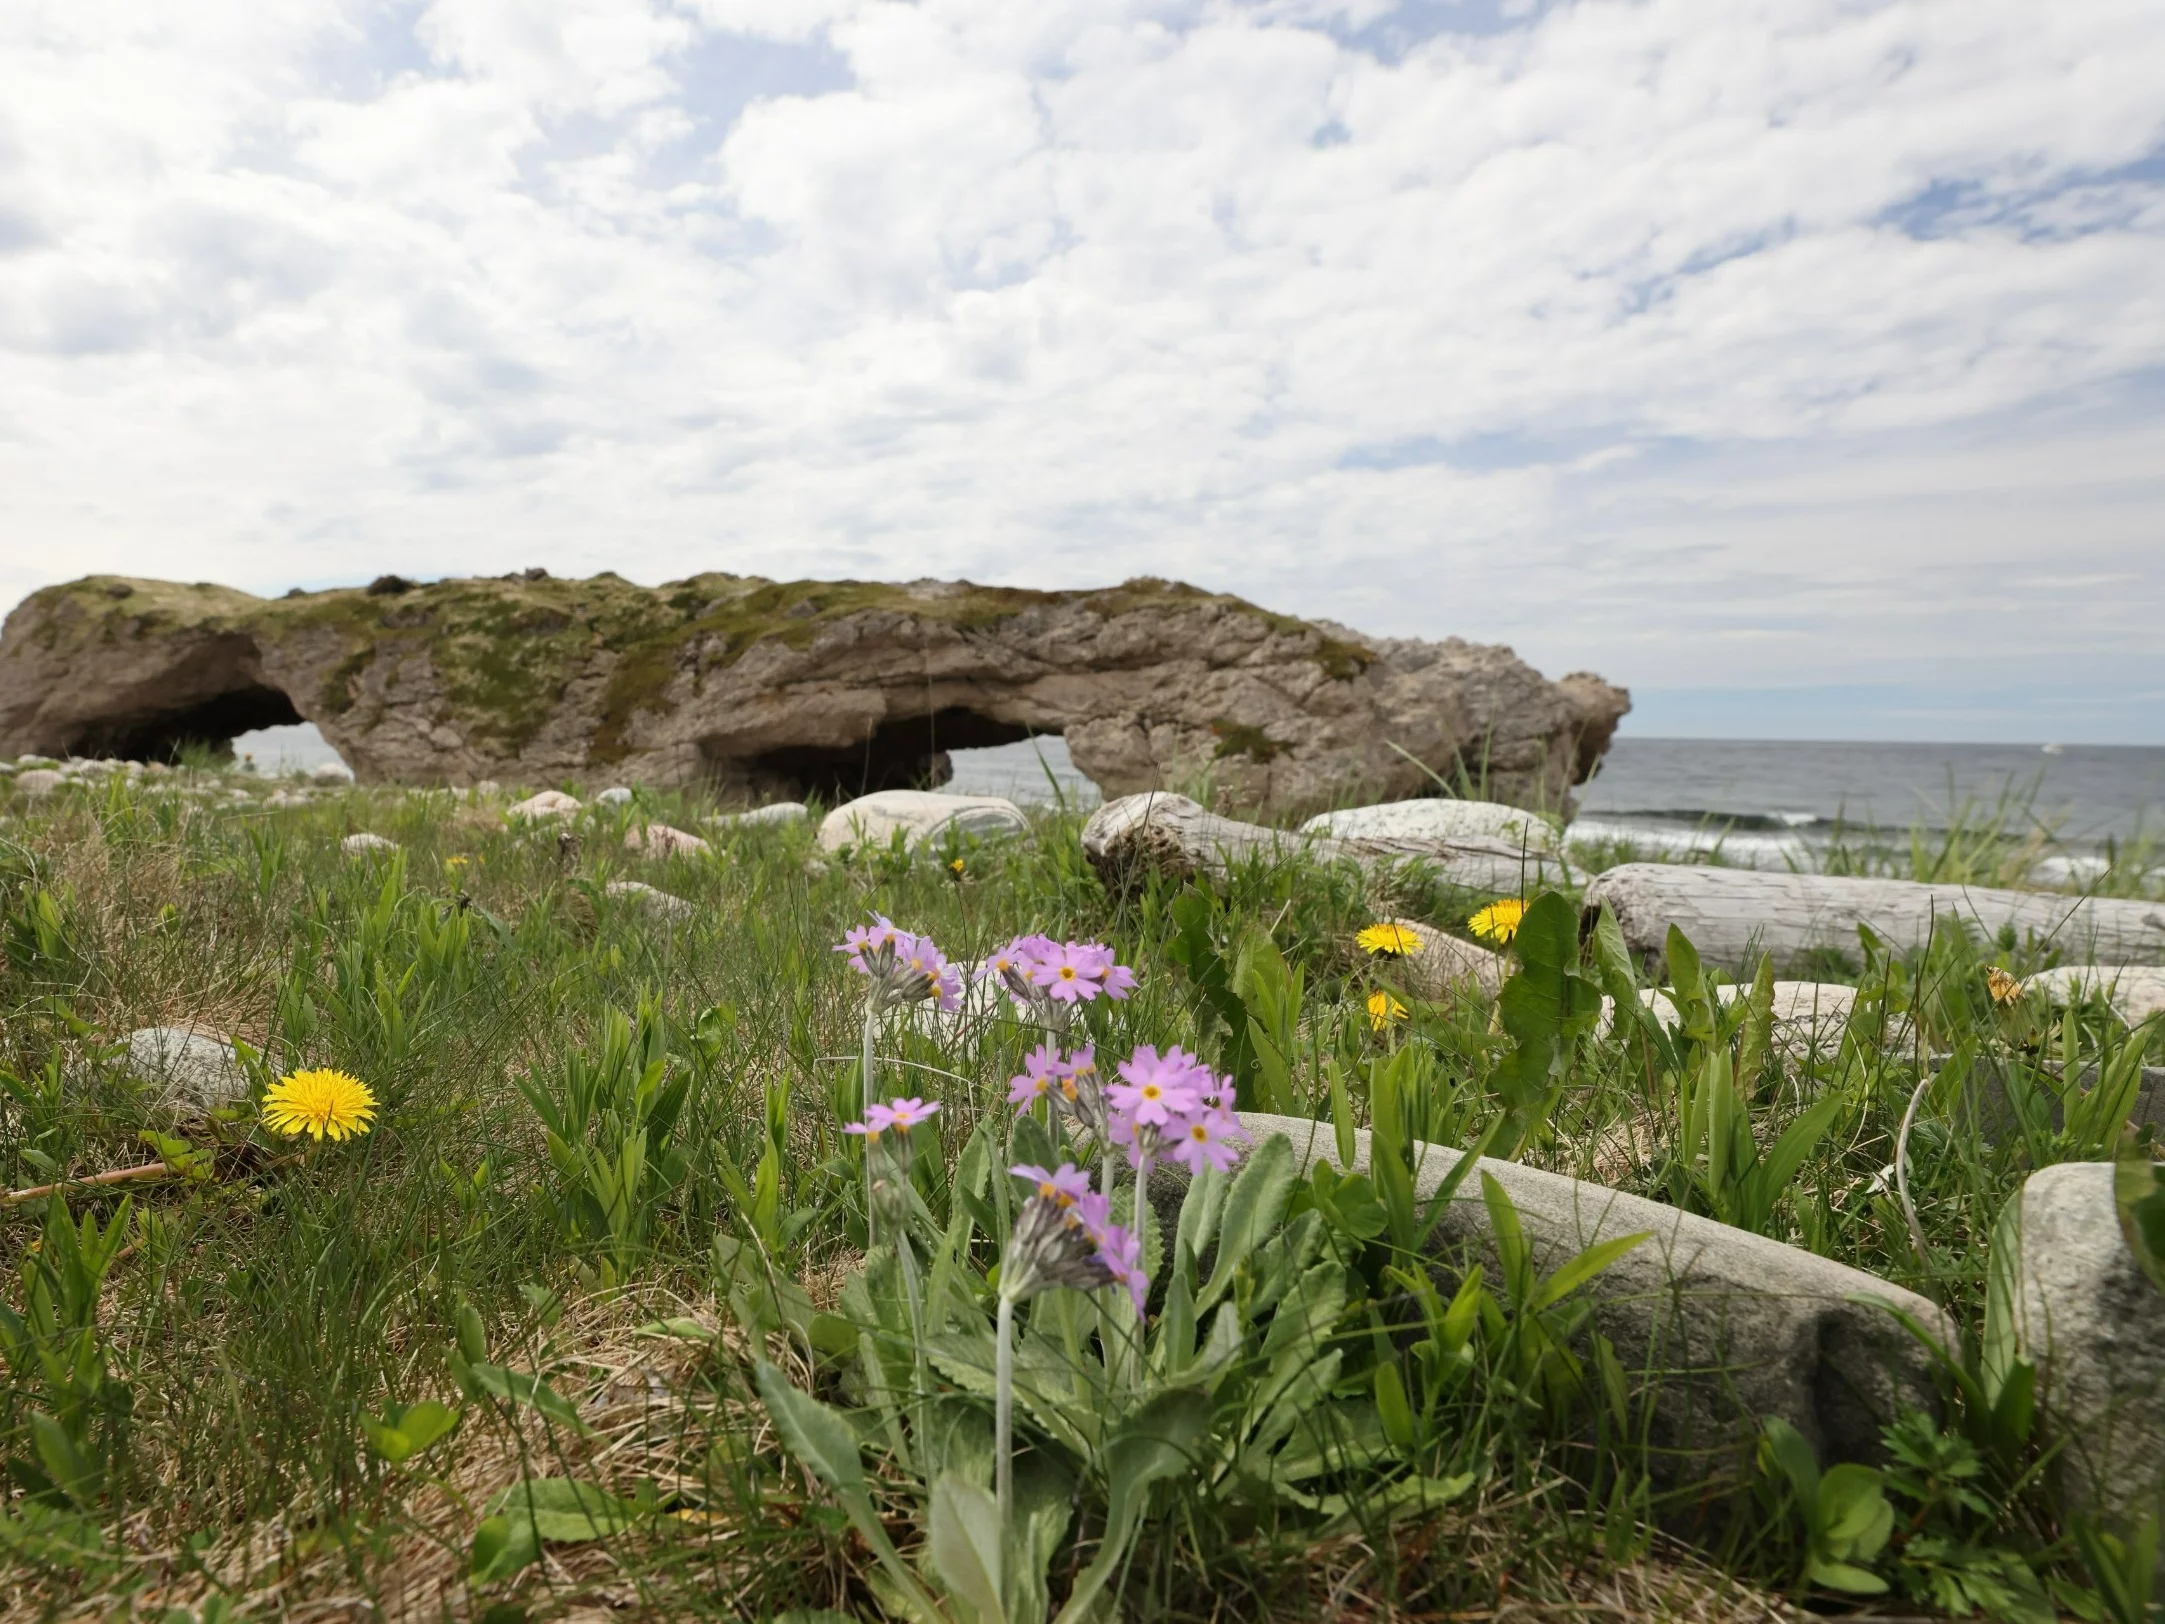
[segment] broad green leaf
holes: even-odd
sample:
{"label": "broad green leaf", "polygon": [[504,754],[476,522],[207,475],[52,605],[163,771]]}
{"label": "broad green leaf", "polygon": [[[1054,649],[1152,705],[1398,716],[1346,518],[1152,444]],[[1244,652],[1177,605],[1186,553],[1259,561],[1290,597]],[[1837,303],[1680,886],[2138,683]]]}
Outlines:
{"label": "broad green leaf", "polygon": [[422,1452],[449,1433],[458,1423],[460,1413],[436,1401],[426,1400],[404,1407],[395,1407],[385,1419],[363,1421],[363,1431],[372,1448],[393,1465],[400,1465],[413,1456]]}
{"label": "broad green leaf", "polygon": [[1812,1582],[1826,1588],[1857,1595],[1879,1595],[1889,1590],[1886,1582],[1865,1569],[1835,1561],[1815,1560],[1807,1566],[1806,1577]]}
{"label": "broad green leaf", "polygon": [[835,1493],[854,1528],[874,1554],[888,1579],[920,1619],[938,1621],[942,1613],[892,1544],[870,1498],[855,1435],[840,1414],[793,1386],[779,1368],[762,1359],[757,1365],[754,1379],[782,1442],[808,1470]]}
{"label": "broad green leaf", "polygon": [[36,1454],[54,1485],[78,1505],[87,1505],[96,1499],[102,1487],[103,1477],[101,1465],[83,1452],[69,1436],[58,1420],[43,1411],[33,1411],[29,1418]]}
{"label": "broad green leaf", "polygon": [[1228,1191],[1219,1228],[1217,1255],[1210,1279],[1197,1300],[1198,1312],[1208,1309],[1230,1286],[1237,1270],[1258,1245],[1279,1225],[1295,1181],[1292,1146],[1282,1135],[1271,1135],[1258,1144]]}
{"label": "broad green leaf", "polygon": [[[1762,1163],[1763,1185],[1767,1205],[1770,1210],[1775,1197],[1789,1186],[1808,1155],[1832,1128],[1847,1107],[1847,1101],[1838,1091],[1831,1093],[1800,1115],[1783,1134]],[[1759,1214],[1762,1222],[1772,1213]]]}
{"label": "broad green leaf", "polygon": [[533,1528],[523,1520],[514,1521],[501,1516],[492,1516],[482,1520],[475,1529],[470,1554],[469,1570],[472,1581],[478,1585],[509,1578],[538,1558],[539,1543]]}
{"label": "broad green leaf", "polygon": [[2115,1166],[2115,1205],[2126,1242],[2139,1268],[2160,1291],[2165,1291],[2165,1168],[2125,1149]]}
{"label": "broad green leaf", "polygon": [[998,1505],[991,1492],[949,1473],[940,1477],[933,1485],[927,1523],[927,1552],[933,1568],[950,1593],[968,1605],[980,1624],[1005,1624],[1003,1538]]}
{"label": "broad green leaf", "polygon": [[489,1516],[504,1516],[516,1524],[529,1524],[544,1541],[579,1543],[610,1537],[626,1528],[639,1516],[639,1508],[593,1483],[563,1478],[522,1479],[497,1495],[488,1507]]}
{"label": "broad green leaf", "polygon": [[1651,1231],[1611,1238],[1584,1250],[1553,1273],[1543,1282],[1531,1305],[1536,1311],[1552,1306],[1593,1279],[1625,1255],[1653,1238]]}

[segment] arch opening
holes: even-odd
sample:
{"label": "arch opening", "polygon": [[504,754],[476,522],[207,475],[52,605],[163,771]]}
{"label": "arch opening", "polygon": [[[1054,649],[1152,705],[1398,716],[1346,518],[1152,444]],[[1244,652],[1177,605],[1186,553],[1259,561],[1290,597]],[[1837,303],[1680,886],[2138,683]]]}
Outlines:
{"label": "arch opening", "polygon": [[68,746],[73,754],[145,761],[173,762],[188,748],[204,748],[216,755],[231,755],[233,738],[264,727],[299,724],[303,719],[285,692],[259,683],[222,692],[193,705],[173,710],[103,718],[83,728]]}
{"label": "arch opening", "polygon": [[715,764],[727,777],[741,777],[757,787],[798,796],[816,795],[831,803],[886,789],[935,788],[952,778],[951,750],[980,749],[1021,742],[1034,736],[1032,728],[999,720],[965,708],[949,707],[930,714],[882,721],[862,743],[843,747],[789,745]]}

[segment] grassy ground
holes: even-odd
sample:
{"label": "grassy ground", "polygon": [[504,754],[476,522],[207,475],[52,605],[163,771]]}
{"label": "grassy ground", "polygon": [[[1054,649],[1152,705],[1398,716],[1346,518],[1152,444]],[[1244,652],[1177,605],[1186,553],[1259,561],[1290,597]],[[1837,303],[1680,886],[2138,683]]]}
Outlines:
{"label": "grassy ground", "polygon": [[[2034,969],[2050,948],[1947,937],[1908,959],[1860,951],[1862,996],[1848,1029],[1797,1053],[1736,1011],[1690,1036],[1564,1019],[1532,1079],[1526,1034],[1478,999],[1426,1005],[1353,939],[1372,920],[1404,916],[1459,930],[1482,898],[1299,865],[1255,868],[1212,890],[1107,895],[1080,856],[1075,819],[1046,814],[1029,840],[909,861],[885,852],[820,863],[806,828],[744,829],[704,857],[636,858],[624,834],[648,819],[694,828],[706,809],[672,793],[554,827],[507,828],[498,801],[352,790],[280,810],[195,771],[11,801],[0,827],[0,1179],[14,1191],[161,1162],[170,1174],[0,1208],[0,1243],[22,1272],[0,1295],[25,1317],[0,1396],[0,1448],[10,1475],[0,1594],[12,1615],[476,1617],[908,1612],[881,1538],[938,1594],[956,1587],[926,1545],[928,1479],[984,1476],[989,1403],[956,1354],[916,1365],[894,1315],[895,1252],[866,1256],[861,1143],[839,1131],[860,1110],[861,985],[829,948],[875,910],[974,960],[1023,930],[1111,943],[1141,982],[1132,999],[1087,1010],[1102,1055],[1180,1042],[1240,1078],[1243,1104],[1369,1125],[1381,1099],[1398,1134],[1496,1149],[1754,1228],[1934,1295],[1975,1341],[1996,1219],[2036,1165],[2112,1155],[2117,1134],[2064,1079],[2099,1061],[2110,1079],[2165,1043],[2094,1008],[1995,1001],[1987,968]],[[1613,1388],[1572,1297],[1540,1306],[1497,1283],[1454,1331],[1426,1321],[1388,1189],[1293,1183],[1226,1294],[1234,1338],[1181,1464],[1136,1492],[1134,1541],[1108,1591],[1127,1618],[1761,1616],[1862,1598],[1804,1578],[1816,1548],[1788,1479],[1746,1460],[1722,1484],[1733,1511],[1676,1533],[1703,1485],[1664,1485],[1625,1419],[1644,1395]],[[2031,1618],[2097,1606],[2028,1434],[1996,1442],[1956,1391],[1944,1424],[1912,1417],[1883,1478],[1895,1532],[1852,1564],[1889,1589],[1868,1605]],[[1010,1205],[1007,1081],[1038,1036],[1001,1005],[987,1019],[940,1024],[897,1012],[881,1028],[879,1093],[924,1093],[944,1108],[917,1136],[911,1220],[938,1318],[977,1338]],[[256,1091],[295,1066],[338,1067],[368,1082],[382,1105],[373,1132],[338,1144],[277,1137],[248,1102],[184,1125],[125,1067],[120,1039],[160,1023],[238,1038]],[[1024,1406],[1025,1463],[1063,1508],[1045,1547],[1055,1610],[1119,1516],[1124,1355],[1070,1291],[1031,1304],[1033,1337],[1065,1324],[1105,1431]],[[757,1378],[762,1360],[848,1418],[876,1522],[809,1473]],[[1906,1150],[1921,1253],[1889,1174],[1923,1055],[1943,1056]],[[1168,1282],[1204,1296],[1158,1236],[1151,1361],[1165,1347]],[[606,886],[629,877],[693,903],[673,926]],[[1738,1176],[1810,1115],[1793,1178]],[[1618,991],[1592,943],[1557,974]],[[341,855],[352,831],[388,836],[396,854]],[[1309,1376],[1289,1433],[1263,1413]],[[1374,992],[1397,993],[1406,1017],[1371,1019]],[[532,1503],[535,1550],[504,1531]],[[1717,1073],[1734,1109],[1707,1123]]]}

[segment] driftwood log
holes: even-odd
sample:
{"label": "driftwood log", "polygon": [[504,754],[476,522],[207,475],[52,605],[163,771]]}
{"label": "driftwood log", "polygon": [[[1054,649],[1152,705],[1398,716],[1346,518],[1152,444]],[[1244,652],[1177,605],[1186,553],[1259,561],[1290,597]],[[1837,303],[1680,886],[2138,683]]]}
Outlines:
{"label": "driftwood log", "polygon": [[1764,952],[1782,969],[1819,950],[1858,953],[1860,924],[1898,950],[1922,947],[1936,925],[1959,919],[1988,939],[2010,926],[2024,945],[2055,947],[2063,959],[2122,964],[2165,963],[2165,903],[2094,898],[1889,880],[1633,862],[1598,875],[1585,890],[1585,908],[1611,907],[1633,952],[1657,972],[1664,964],[1667,929],[1677,925],[1706,962],[1741,971]]}
{"label": "driftwood log", "polygon": [[1106,802],[1088,821],[1081,836],[1085,854],[1111,889],[1125,889],[1141,874],[1154,871],[1179,876],[1222,873],[1253,858],[1352,861],[1371,871],[1414,863],[1429,865],[1445,883],[1490,895],[1520,895],[1569,878],[1560,858],[1486,838],[1343,840],[1241,822],[1216,815],[1185,796],[1152,791]]}
{"label": "driftwood log", "polygon": [[[1936,1406],[1930,1359],[1882,1305],[1897,1307],[1952,1344],[1952,1328],[1936,1305],[1899,1286],[1832,1260],[1631,1194],[1513,1162],[1485,1159],[1478,1165],[1509,1194],[1539,1269],[1547,1272],[1601,1241],[1643,1233],[1651,1237],[1592,1281],[1595,1320],[1630,1373],[1663,1373],[1653,1390],[1656,1466],[1670,1481],[1716,1481],[1747,1467],[1766,1418],[1779,1415],[1804,1434],[1823,1463],[1881,1459],[1880,1427],[1901,1408]],[[1492,1283],[1501,1273],[1480,1179],[1469,1176],[1457,1189],[1431,1244],[1447,1271],[1478,1261]],[[1369,1168],[1370,1134],[1356,1131],[1350,1162],[1342,1161],[1330,1123],[1242,1112],[1241,1124],[1255,1144],[1275,1135],[1290,1139],[1297,1169],[1325,1160],[1351,1173]],[[1415,1194],[1425,1203],[1465,1153],[1427,1143],[1415,1146]],[[1150,1195],[1169,1234],[1187,1176],[1174,1166],[1155,1173]]]}

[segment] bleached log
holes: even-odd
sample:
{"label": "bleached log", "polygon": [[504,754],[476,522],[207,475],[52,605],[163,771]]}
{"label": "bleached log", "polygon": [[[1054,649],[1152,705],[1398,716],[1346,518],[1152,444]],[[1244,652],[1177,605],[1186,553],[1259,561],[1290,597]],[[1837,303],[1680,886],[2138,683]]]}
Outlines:
{"label": "bleached log", "polygon": [[1258,856],[1270,859],[1351,860],[1372,871],[1415,862],[1431,865],[1445,883],[1490,895],[1518,895],[1567,880],[1569,871],[1557,856],[1522,851],[1501,841],[1470,837],[1446,840],[1404,838],[1345,840],[1245,823],[1219,816],[1186,797],[1163,791],[1121,797],[1100,807],[1085,825],[1081,839],[1087,857],[1109,885],[1124,886],[1142,872],[1157,871],[1179,876],[1201,873],[1221,875],[1234,866]]}
{"label": "bleached log", "polygon": [[1763,951],[1780,968],[1818,949],[1857,954],[1861,924],[1899,951],[1923,946],[1936,924],[1959,919],[1989,939],[2010,925],[2024,945],[2053,945],[2064,958],[2125,964],[2165,963],[2165,903],[2094,898],[1904,881],[1634,862],[1611,869],[1593,879],[1584,893],[1589,911],[1605,904],[1615,912],[1627,945],[1651,967],[1663,964],[1668,926],[1677,925],[1705,961],[1741,971]]}
{"label": "bleached log", "polygon": [[[1897,1306],[1940,1337],[1952,1337],[1951,1325],[1938,1306],[1883,1279],[1805,1251],[1631,1194],[1512,1162],[1485,1159],[1478,1164],[1511,1198],[1538,1269],[1551,1271],[1589,1246],[1638,1233],[1652,1237],[1617,1260],[1587,1287],[1597,1327],[1611,1339],[1627,1371],[1664,1371],[1654,1395],[1654,1442],[1669,1472],[1696,1480],[1718,1477],[1723,1464],[1748,1460],[1768,1416],[1780,1416],[1807,1436],[1823,1462],[1877,1459],[1882,1425],[1901,1409],[1935,1402],[1930,1359],[1885,1310]],[[1462,1182],[1439,1222],[1432,1248],[1447,1268],[1478,1261],[1495,1281],[1500,1263],[1480,1180]],[[1325,1160],[1347,1171],[1369,1170],[1370,1134],[1356,1130],[1351,1160],[1342,1163],[1331,1124],[1241,1112],[1241,1126],[1255,1143],[1282,1135],[1302,1172]],[[1425,1204],[1465,1154],[1456,1149],[1416,1145],[1413,1192]],[[1186,1178],[1172,1167],[1153,1180],[1152,1198],[1169,1233]]]}

